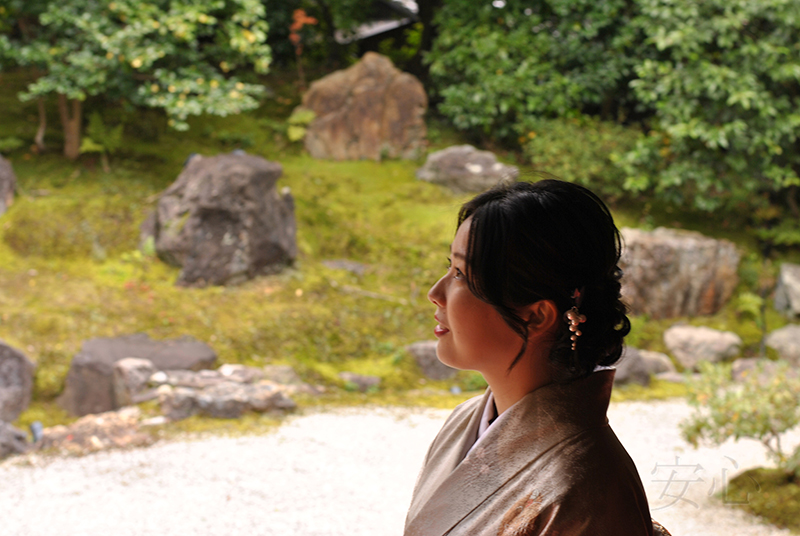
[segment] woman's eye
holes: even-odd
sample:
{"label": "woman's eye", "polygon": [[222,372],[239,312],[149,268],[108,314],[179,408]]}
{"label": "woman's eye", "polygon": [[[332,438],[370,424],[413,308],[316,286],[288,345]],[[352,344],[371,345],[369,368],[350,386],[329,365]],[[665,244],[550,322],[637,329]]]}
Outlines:
{"label": "woman's eye", "polygon": [[[455,274],[454,278],[457,279],[461,279],[465,278],[463,273],[459,268],[455,268]],[[452,263],[451,258],[447,257],[447,266],[448,270],[452,269],[453,267]]]}

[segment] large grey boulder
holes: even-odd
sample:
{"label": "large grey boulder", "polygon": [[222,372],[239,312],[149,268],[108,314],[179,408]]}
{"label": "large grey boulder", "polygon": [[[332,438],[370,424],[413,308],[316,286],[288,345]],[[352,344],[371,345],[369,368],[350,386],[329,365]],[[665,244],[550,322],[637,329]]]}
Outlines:
{"label": "large grey boulder", "polygon": [[11,425],[0,420],[0,460],[11,455],[24,453],[31,447],[27,442],[27,434]]}
{"label": "large grey boulder", "polygon": [[0,421],[13,422],[27,408],[31,400],[35,366],[21,351],[8,345],[0,340]]}
{"label": "large grey boulder", "polygon": [[479,192],[483,191],[501,183],[512,183],[516,181],[519,174],[518,168],[498,162],[496,156],[488,151],[481,151],[470,145],[460,145],[451,147],[429,154],[423,167],[419,168],[415,174],[418,179],[446,186],[456,193]]}
{"label": "large grey boulder", "polygon": [[346,69],[334,72],[312,83],[310,88],[303,96],[301,108],[313,111],[315,116],[305,135],[305,149],[315,158],[347,160],[394,158],[416,159],[423,153],[427,131],[424,116],[427,106],[427,97],[421,82],[411,74],[398,70],[389,58],[373,52],[367,52],[360,61]]}
{"label": "large grey boulder", "polygon": [[67,411],[75,415],[84,415],[109,411],[117,409],[113,378],[114,366],[118,361],[130,357],[150,360],[157,370],[197,370],[214,367],[217,355],[208,345],[190,337],[183,337],[178,339],[158,341],[150,339],[145,333],[112,338],[99,338],[86,341],[79,352],[73,359],[66,379],[65,388],[57,402]]}
{"label": "large grey boulder", "polygon": [[670,352],[681,365],[687,370],[696,369],[699,362],[704,361],[715,363],[738,356],[742,345],[742,339],[733,332],[716,330],[705,327],[697,327],[685,325],[676,325],[667,329],[664,333],[664,342]]}
{"label": "large grey boulder", "polygon": [[[157,209],[154,240],[156,252],[164,261],[182,268],[177,284],[195,286],[233,284],[266,273],[273,273],[293,262],[297,255],[296,228],[293,199],[287,189],[279,193],[275,184],[283,172],[280,164],[247,154],[225,154],[212,157],[195,156],[188,163],[177,179],[160,197]],[[141,232],[149,232],[146,225]]]}
{"label": "large grey boulder", "polygon": [[789,362],[795,366],[800,366],[800,325],[787,325],[768,334],[765,340],[765,344],[776,351],[781,358]]}
{"label": "large grey boulder", "polygon": [[624,273],[622,284],[622,294],[634,314],[646,314],[653,318],[665,318],[714,314],[729,300],[738,282],[737,268],[741,256],[731,241],[713,239],[696,232],[662,228],[651,231],[622,228],[624,247],[620,265]]}
{"label": "large grey boulder", "polygon": [[442,363],[439,360],[436,353],[437,341],[419,341],[409,345],[405,348],[414,358],[417,364],[425,376],[434,380],[445,380],[451,378],[456,374],[457,370]]}
{"label": "large grey boulder", "polygon": [[795,317],[800,315],[800,265],[789,263],[781,264],[774,297],[774,305],[777,310],[790,317]]}
{"label": "large grey boulder", "polygon": [[0,155],[0,215],[3,215],[13,203],[16,186],[16,177],[10,162]]}

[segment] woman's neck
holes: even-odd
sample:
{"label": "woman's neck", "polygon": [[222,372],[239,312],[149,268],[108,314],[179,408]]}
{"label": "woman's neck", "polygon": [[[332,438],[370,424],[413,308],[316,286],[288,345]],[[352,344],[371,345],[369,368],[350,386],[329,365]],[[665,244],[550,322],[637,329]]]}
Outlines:
{"label": "woman's neck", "polygon": [[551,374],[546,370],[533,370],[521,360],[511,371],[503,371],[494,375],[483,374],[492,391],[499,416],[529,393],[552,382]]}

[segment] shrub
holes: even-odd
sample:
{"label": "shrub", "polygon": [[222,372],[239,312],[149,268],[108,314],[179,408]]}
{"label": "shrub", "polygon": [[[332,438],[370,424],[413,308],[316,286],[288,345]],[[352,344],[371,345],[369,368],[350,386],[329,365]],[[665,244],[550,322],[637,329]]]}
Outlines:
{"label": "shrub", "polygon": [[533,114],[548,117],[561,117],[598,112],[614,117],[630,104],[628,82],[632,77],[636,57],[647,52],[636,46],[638,38],[631,28],[632,4],[619,0],[588,2],[581,0],[556,0],[529,2],[476,2],[469,0],[448,0],[436,14],[438,36],[427,56],[433,93],[442,100],[437,109],[458,128],[496,139],[514,140],[514,125],[524,116]]}
{"label": "shrub", "polygon": [[800,104],[800,49],[796,45],[800,31],[800,4],[783,0],[710,0],[702,2],[687,0],[637,0],[639,15],[632,21],[646,39],[644,48],[656,56],[637,60],[636,79],[631,84],[640,103],[657,109],[651,132],[626,159],[630,189],[652,193],[682,206],[691,205],[708,212],[722,208],[750,214],[754,223],[769,230],[772,218],[759,214],[780,196],[793,221],[772,232],[762,232],[760,238],[778,245],[800,244],[800,233],[795,232],[800,214],[797,196],[800,179],[800,154],[797,150],[798,108]]}
{"label": "shrub", "polygon": [[613,200],[623,195],[624,173],[615,164],[619,156],[631,150],[635,145],[639,135],[637,130],[584,116],[579,118],[569,119],[552,119],[528,118],[523,121],[520,129],[521,135],[520,140],[526,156],[537,170],[548,172],[560,178],[586,186],[605,198]]}
{"label": "shrub", "polygon": [[800,446],[791,454],[787,454],[781,444],[780,435],[800,424],[800,379],[790,376],[789,365],[784,362],[774,362],[774,369],[765,367],[763,362],[754,369],[739,383],[732,380],[732,368],[730,364],[713,365],[704,361],[700,366],[700,378],[689,382],[689,404],[697,410],[681,427],[683,437],[695,447],[703,440],[718,446],[728,439],[752,438],[760,441],[766,448],[770,457],[779,467],[788,473],[800,478]]}

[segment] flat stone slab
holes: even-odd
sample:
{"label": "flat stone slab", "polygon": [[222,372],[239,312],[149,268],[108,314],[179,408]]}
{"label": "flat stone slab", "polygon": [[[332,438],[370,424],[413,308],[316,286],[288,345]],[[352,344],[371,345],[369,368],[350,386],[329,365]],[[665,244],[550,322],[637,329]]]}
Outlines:
{"label": "flat stone slab", "polygon": [[204,343],[190,337],[159,341],[150,339],[146,334],[135,334],[113,338],[99,338],[86,341],[79,352],[73,359],[67,377],[64,391],[57,401],[63,408],[74,415],[85,415],[110,411],[118,408],[114,392],[113,376],[115,363],[123,359],[131,357],[149,360],[157,370],[199,370],[213,367],[217,357],[213,349]]}

